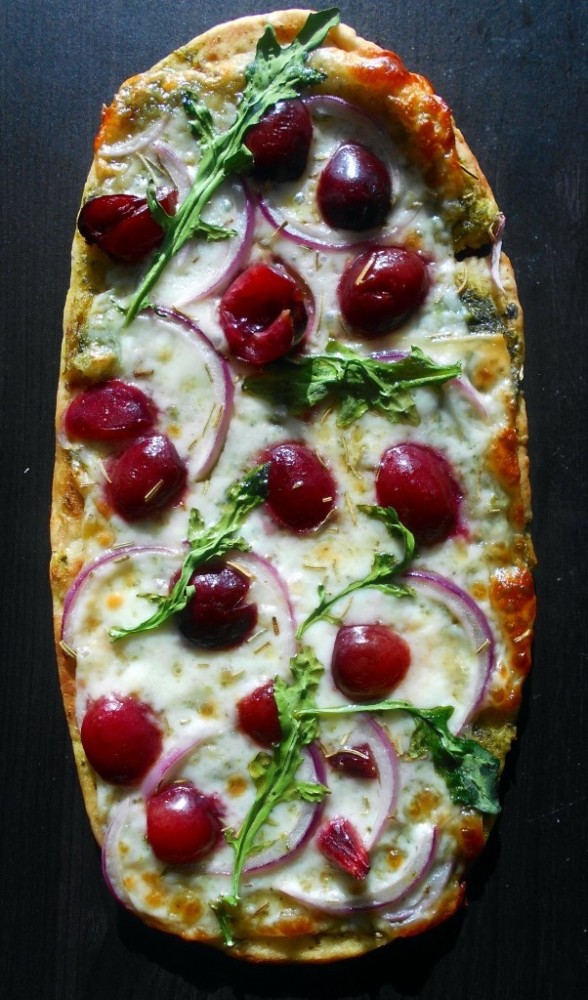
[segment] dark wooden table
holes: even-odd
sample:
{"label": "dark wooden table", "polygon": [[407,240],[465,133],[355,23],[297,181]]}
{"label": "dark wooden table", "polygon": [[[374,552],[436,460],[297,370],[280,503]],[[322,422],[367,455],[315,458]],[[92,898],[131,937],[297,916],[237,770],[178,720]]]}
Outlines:
{"label": "dark wooden table", "polygon": [[471,880],[469,911],[419,940],[404,942],[361,960],[318,969],[253,968],[145,929],[117,907],[102,884],[99,856],[84,815],[61,707],[51,643],[47,526],[53,443],[53,406],[72,231],[101,108],[125,77],[141,70],[213,23],[272,6],[264,0],[93,0],[3,0],[0,56],[2,135],[0,212],[2,247],[0,351],[3,413],[1,483],[2,504],[1,787],[1,913],[0,990],[8,1000],[186,1000],[190,998],[422,998],[426,1000],[572,1000],[582,994],[588,972],[587,797],[585,714],[587,521],[586,512],[586,309],[585,93],[588,5],[580,0],[386,0],[340,3],[343,17],[363,34],[399,52],[410,66],[428,75],[449,103],[485,170],[508,219],[504,246],[515,262],[527,323],[527,377],[540,608],[534,671],[526,690],[518,744],[510,756],[503,787],[504,813]]}

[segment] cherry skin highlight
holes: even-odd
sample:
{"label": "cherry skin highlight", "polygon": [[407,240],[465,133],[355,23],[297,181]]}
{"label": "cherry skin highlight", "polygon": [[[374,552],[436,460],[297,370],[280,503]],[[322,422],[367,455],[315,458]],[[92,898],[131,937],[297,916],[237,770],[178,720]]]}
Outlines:
{"label": "cherry skin highlight", "polygon": [[222,811],[216,797],[204,795],[190,781],[181,781],[165,787],[150,797],[147,802],[147,839],[156,857],[167,864],[185,864],[197,862],[209,854],[220,840],[222,827]]}
{"label": "cherry skin highlight", "polygon": [[392,189],[389,171],[383,162],[365,146],[355,143],[345,143],[336,150],[321,173],[317,189],[317,201],[320,213],[327,224],[335,228],[361,231],[381,225],[385,220],[391,207]]}
{"label": "cherry skin highlight", "polygon": [[368,338],[381,336],[393,331],[415,313],[425,300],[430,284],[427,266],[422,257],[416,252],[399,247],[386,247],[362,252],[343,272],[338,288],[339,302],[344,321],[351,330]]}
{"label": "cherry skin highlight", "polygon": [[275,521],[279,524],[298,532],[310,531],[320,526],[336,506],[337,488],[333,475],[317,454],[301,442],[284,442],[267,449],[260,460],[269,464],[267,508]]}
{"label": "cherry skin highlight", "polygon": [[81,725],[81,740],[87,759],[96,772],[105,780],[115,785],[131,785],[141,779],[160,755],[162,746],[162,733],[156,717],[149,705],[132,696],[109,695],[92,702],[87,710]]}
{"label": "cherry skin highlight", "polygon": [[410,648],[403,638],[385,624],[373,623],[364,625],[342,626],[337,633],[331,663],[332,676],[336,687],[351,700],[366,701],[383,699],[397,686],[407,673],[411,660]]}
{"label": "cherry skin highlight", "polygon": [[181,496],[185,488],[187,476],[185,466],[170,439],[164,434],[152,434],[138,439],[109,464],[106,491],[107,498],[116,512],[127,521],[136,521],[152,515],[173,505]]}
{"label": "cherry skin highlight", "polygon": [[66,431],[71,440],[100,441],[119,441],[143,434],[153,427],[157,413],[155,406],[149,397],[135,386],[117,379],[112,379],[88,388],[75,397],[67,408],[64,421]]}
{"label": "cherry skin highlight", "polygon": [[379,505],[395,507],[401,521],[413,533],[418,544],[422,546],[435,544],[444,541],[456,531],[459,518],[459,510],[462,493],[449,464],[442,454],[429,446],[407,442],[392,447],[383,454],[376,476],[376,496]]}

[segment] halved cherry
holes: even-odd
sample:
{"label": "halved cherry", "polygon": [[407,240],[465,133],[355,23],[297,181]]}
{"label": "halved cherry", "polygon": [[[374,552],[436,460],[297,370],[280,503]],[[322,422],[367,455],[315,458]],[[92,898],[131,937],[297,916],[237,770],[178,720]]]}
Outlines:
{"label": "halved cherry", "polygon": [[[146,198],[128,194],[99,195],[84,204],[78,218],[78,228],[87,243],[96,245],[113,260],[119,262],[133,263],[140,260],[162,243],[164,236],[164,230],[151,214]],[[166,193],[158,192],[157,201],[168,215],[173,214],[177,205],[178,191],[174,189]]]}
{"label": "halved cherry", "polygon": [[170,439],[164,434],[157,433],[139,438],[109,464],[106,495],[113,508],[127,521],[139,520],[169,507],[181,497],[186,485],[187,474],[185,466]]}
{"label": "halved cherry", "polygon": [[220,559],[215,559],[199,567],[192,575],[189,582],[195,592],[178,616],[178,626],[184,637],[197,647],[207,649],[231,649],[241,644],[251,635],[257,622],[257,604],[245,602],[251,585],[250,579],[238,568]]}
{"label": "halved cherry", "polygon": [[257,263],[252,265],[239,275],[222,297],[219,310],[220,322],[231,352],[236,358],[254,365],[264,365],[287,354],[303,336],[307,326],[308,318],[302,285],[287,271],[276,265]]}
{"label": "halved cherry", "polygon": [[344,626],[338,630],[333,651],[331,666],[334,683],[340,691],[352,700],[366,701],[383,698],[393,690],[407,673],[411,660],[410,648],[403,638],[387,625],[376,623]]}
{"label": "halved cherry", "polygon": [[156,857],[167,864],[185,864],[197,862],[210,853],[219,841],[222,834],[222,807],[216,796],[205,795],[190,782],[183,780],[167,786],[156,792],[147,800],[147,839]]}
{"label": "halved cherry", "polygon": [[366,743],[350,747],[346,747],[328,756],[327,760],[330,767],[349,776],[364,779],[377,779],[379,775],[378,767],[370,746]]}
{"label": "halved cherry", "polygon": [[295,531],[309,531],[321,525],[336,506],[337,488],[333,475],[320,457],[303,443],[294,441],[277,444],[268,449],[262,454],[261,461],[269,463],[267,507],[275,521]]}
{"label": "halved cherry", "polygon": [[280,182],[297,179],[304,171],[308,158],[313,132],[311,116],[304,103],[297,99],[279,101],[261,120],[248,131],[244,143],[253,155],[254,159],[252,174],[257,180],[271,180]]}
{"label": "halved cherry", "polygon": [[137,436],[151,429],[157,416],[156,408],[150,398],[136,386],[117,379],[112,379],[87,388],[75,397],[66,410],[64,421],[66,432],[70,438],[89,441],[116,441]]}
{"label": "halved cherry", "polygon": [[239,729],[263,747],[270,747],[281,739],[281,728],[275,698],[273,681],[257,688],[239,700],[237,704],[237,712]]}
{"label": "halved cherry", "polygon": [[365,251],[355,258],[343,273],[339,283],[338,292],[341,311],[346,324],[354,331],[368,337],[381,336],[396,329],[418,309],[425,300],[430,285],[427,264],[418,253],[401,247],[384,247]]}
{"label": "halved cherry", "polygon": [[361,144],[349,142],[338,147],[322,171],[317,188],[317,202],[322,217],[330,226],[355,231],[360,231],[381,225],[385,220],[391,207],[392,189],[390,174],[384,163],[370,150]]}
{"label": "halved cherry", "polygon": [[430,446],[417,443],[406,442],[391,447],[383,454],[376,476],[376,494],[379,505],[395,507],[400,519],[411,531],[420,545],[431,545],[445,540],[455,532],[459,517],[459,509],[462,493],[449,463],[441,453]]}
{"label": "halved cherry", "polygon": [[105,780],[113,784],[122,785],[133,784],[143,777],[161,753],[162,743],[162,732],[155,714],[149,705],[135,697],[111,694],[101,697],[90,703],[81,725],[81,741],[87,758],[94,770]]}

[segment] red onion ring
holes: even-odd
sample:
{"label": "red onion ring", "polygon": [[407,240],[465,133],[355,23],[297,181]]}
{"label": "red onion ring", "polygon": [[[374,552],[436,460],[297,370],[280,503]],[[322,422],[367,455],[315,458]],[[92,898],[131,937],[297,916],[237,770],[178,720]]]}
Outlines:
{"label": "red onion ring", "polygon": [[[308,226],[301,230],[283,209],[271,200],[280,196],[280,188],[270,188],[266,194],[258,194],[258,202],[261,212],[267,221],[286,238],[297,244],[311,249],[331,251],[347,251],[375,245],[392,245],[396,242],[408,224],[378,227],[374,230],[367,230],[364,236],[358,236],[355,232],[345,236],[345,230],[333,230],[324,223],[317,223],[318,235],[308,236],[311,231]],[[340,97],[325,95],[314,95],[305,99],[305,103],[310,110],[319,111],[326,108],[333,116],[343,118],[346,122],[353,119],[360,122],[359,132],[368,128],[375,140],[373,144],[381,149],[387,146],[392,150],[392,141],[387,135],[378,121],[364,110]],[[390,162],[390,156],[384,156],[393,175],[393,189],[397,191],[400,185],[399,174]],[[320,234],[323,228],[327,229],[333,236],[324,237]]]}
{"label": "red onion ring", "polygon": [[500,267],[502,244],[502,237],[505,229],[506,217],[500,212],[496,220],[496,231],[492,233],[493,239],[493,244],[491,254],[491,278],[495,286],[501,294],[506,294],[501,278]]}
{"label": "red onion ring", "polygon": [[[276,623],[273,627],[276,639],[281,637],[284,647],[283,654],[286,664],[295,655],[297,648],[295,636],[296,626],[295,614],[288,587],[283,578],[275,566],[266,559],[253,552],[246,553],[238,552],[233,558],[229,552],[228,561],[243,569],[264,587],[268,588],[276,598]],[[251,591],[250,598],[258,604],[262,603],[256,597],[255,593]]]}
{"label": "red onion ring", "polygon": [[95,574],[97,570],[106,564],[115,561],[124,561],[133,556],[160,554],[168,555],[172,557],[180,555],[179,551],[170,547],[137,545],[131,544],[108,550],[87,564],[73,581],[64,598],[60,639],[75,653],[71,632],[72,623],[71,619],[81,592]]}
{"label": "red onion ring", "polygon": [[184,163],[172,148],[172,147],[162,142],[155,142],[152,146],[152,150],[155,154],[161,166],[172,182],[178,193],[179,205],[184,200],[191,187],[191,181],[189,171]]}
{"label": "red onion ring", "polygon": [[106,831],[103,843],[101,855],[102,873],[106,886],[115,899],[124,907],[131,912],[135,911],[131,898],[124,885],[124,880],[120,858],[120,854],[116,848],[116,842],[130,810],[132,800],[128,798],[121,802],[115,810]]}
{"label": "red onion ring", "polygon": [[109,144],[102,144],[98,149],[98,156],[107,159],[111,159],[120,158],[141,151],[153,143],[158,136],[162,133],[169,121],[169,115],[165,115],[141,132],[124,140]]}
{"label": "red onion ring", "polygon": [[416,846],[412,853],[396,871],[391,872],[390,882],[382,882],[371,892],[360,895],[354,893],[353,900],[349,899],[344,886],[335,886],[331,891],[327,884],[323,883],[318,893],[304,891],[290,878],[276,878],[275,888],[303,905],[325,912],[345,916],[351,916],[362,912],[385,909],[399,902],[419,885],[428,873],[435,859],[438,837],[437,828],[426,822],[414,827]]}
{"label": "red onion ring", "polygon": [[450,876],[453,869],[453,862],[449,861],[439,866],[432,865],[428,874],[415,890],[400,901],[400,908],[381,914],[382,918],[396,927],[406,927],[426,918],[427,914],[432,912],[445,891]]}
{"label": "red onion ring", "polygon": [[172,308],[157,306],[150,312],[165,321],[175,325],[182,333],[188,332],[190,340],[203,356],[205,366],[210,374],[214,403],[221,410],[220,419],[216,425],[210,420],[196,448],[190,452],[188,462],[191,477],[196,481],[206,479],[216,464],[225,442],[232,414],[234,388],[228,364],[193,320]]}
{"label": "red onion ring", "polygon": [[426,570],[414,569],[406,572],[403,577],[409,584],[432,593],[433,597],[441,601],[458,620],[471,641],[477,660],[478,668],[474,692],[470,702],[455,710],[450,720],[451,729],[456,732],[460,732],[472,717],[482,702],[496,660],[495,639],[488,619],[480,607],[470,595],[451,580],[432,571]]}
{"label": "red onion ring", "polygon": [[[363,838],[365,847],[369,850],[376,844],[395,808],[399,786],[398,777],[398,762],[395,749],[386,730],[375,720],[366,715],[359,717],[358,724],[345,740],[342,750],[367,744],[371,751],[378,771],[378,781],[365,782],[365,797],[371,799],[372,794],[377,802],[369,836]],[[333,795],[332,811],[336,814],[340,806]],[[341,781],[341,788],[345,789],[345,777]]]}

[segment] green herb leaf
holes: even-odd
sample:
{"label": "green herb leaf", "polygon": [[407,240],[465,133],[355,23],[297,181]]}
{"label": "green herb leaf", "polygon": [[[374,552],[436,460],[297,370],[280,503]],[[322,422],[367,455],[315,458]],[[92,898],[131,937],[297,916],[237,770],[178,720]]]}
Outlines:
{"label": "green herb leaf", "polygon": [[330,609],[339,601],[357,591],[367,588],[376,588],[389,595],[398,597],[413,596],[414,592],[412,588],[398,581],[397,577],[407,568],[414,556],[415,550],[414,536],[400,521],[394,508],[373,506],[359,505],[358,509],[372,517],[382,520],[392,536],[397,535],[403,546],[403,554],[399,560],[392,553],[375,552],[370,571],[362,578],[353,582],[335,595],[328,594],[323,584],[319,585],[318,590],[319,602],[317,606],[299,627],[297,631],[297,638],[301,638],[309,628],[319,620],[325,620],[336,624],[337,620],[331,613]]}
{"label": "green herb leaf", "polygon": [[130,628],[115,626],[109,630],[110,639],[117,640],[132,634],[148,631],[159,627],[184,608],[194,593],[194,588],[189,581],[195,569],[200,565],[233,550],[249,551],[250,546],[237,533],[248,514],[266,500],[269,468],[268,464],[257,467],[228,490],[222,514],[217,523],[206,528],[199,512],[195,509],[191,510],[188,535],[190,549],[184,560],[179,577],[170,594],[162,598],[155,613],[144,621]]}
{"label": "green herb leaf", "polygon": [[271,758],[265,753],[261,762],[258,754],[252,763],[255,777],[256,791],[255,799],[238,832],[229,831],[227,841],[234,850],[234,861],[230,893],[217,899],[212,905],[218,919],[227,944],[232,943],[231,919],[239,903],[242,872],[249,857],[259,849],[256,843],[259,834],[277,804],[299,797],[307,801],[319,801],[329,790],[319,783],[296,782],[296,775],[302,762],[302,748],[317,737],[319,723],[314,715],[314,699],[323,668],[311,649],[303,647],[291,661],[293,680],[290,684],[278,677],[274,683],[274,690],[282,732],[281,742],[274,750]]}
{"label": "green herb leaf", "polygon": [[337,422],[339,427],[347,427],[369,410],[374,410],[387,418],[391,423],[401,422],[417,424],[419,419],[412,393],[417,387],[444,383],[460,374],[460,364],[441,366],[415,346],[407,357],[394,361],[384,361],[360,355],[336,341],[330,341],[325,354],[312,355],[296,360],[282,359],[267,366],[263,371],[250,376],[244,380],[243,389],[277,406],[285,406],[295,414],[301,414],[327,400],[339,403]]}
{"label": "green herb leaf", "polygon": [[251,166],[251,156],[242,143],[246,134],[278,101],[299,96],[303,88],[323,81],[324,74],[305,65],[308,54],[319,46],[331,28],[339,22],[339,13],[335,8],[310,14],[296,39],[283,49],[278,43],[273,28],[269,25],[258,42],[255,59],[247,68],[245,74],[246,82],[233,124],[224,132],[216,134],[211,113],[192,92],[184,92],[182,100],[192,133],[201,145],[201,154],[192,188],[174,216],[166,223],[164,240],[127,309],[125,324],[129,324],[148,301],[148,296],[169,261],[189,239],[198,236],[208,239],[228,238],[233,232],[221,227],[212,227],[203,221],[202,215],[211,198],[228,176]]}
{"label": "green herb leaf", "polygon": [[395,711],[406,712],[417,719],[409,750],[409,756],[414,759],[430,753],[436,770],[445,780],[450,796],[454,802],[490,814],[497,814],[500,810],[498,795],[499,761],[475,740],[470,738],[455,736],[449,731],[447,723],[454,710],[451,706],[442,706],[429,709],[418,708],[410,702],[399,700],[384,700],[373,704],[352,704],[330,708],[322,707],[299,710],[306,717],[317,717],[358,713],[375,713]]}

